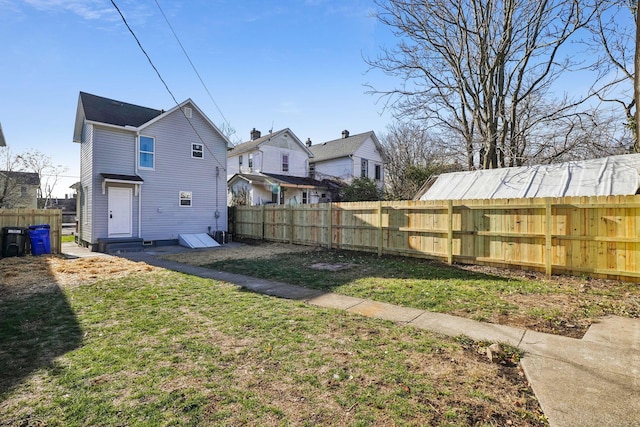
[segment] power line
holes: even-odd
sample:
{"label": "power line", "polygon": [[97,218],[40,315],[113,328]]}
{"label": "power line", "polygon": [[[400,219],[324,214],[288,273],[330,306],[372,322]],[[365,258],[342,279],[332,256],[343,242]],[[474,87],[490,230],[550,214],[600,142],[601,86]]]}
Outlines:
{"label": "power line", "polygon": [[[133,37],[150,64],[172,98],[175,104],[179,107],[180,104],[170,89],[151,59],[138,38],[128,23],[126,19],[117,5],[114,0],[111,0],[111,2],[121,17],[125,25]],[[200,135],[191,121],[183,110],[179,108],[183,115],[203,145],[222,169],[226,171],[226,161],[224,166],[216,157]]]}
{"label": "power line", "polygon": [[220,114],[229,129],[233,128],[227,119],[222,112],[202,78],[191,59],[171,24],[163,10],[157,0],[154,0],[171,31],[186,57],[198,78],[208,95],[210,99]]}

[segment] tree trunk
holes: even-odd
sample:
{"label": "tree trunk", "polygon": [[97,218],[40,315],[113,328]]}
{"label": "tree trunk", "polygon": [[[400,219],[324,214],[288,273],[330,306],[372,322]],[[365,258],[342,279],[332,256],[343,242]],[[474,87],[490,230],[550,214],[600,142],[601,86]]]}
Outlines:
{"label": "tree trunk", "polygon": [[634,96],[636,108],[635,113],[635,122],[632,127],[634,139],[633,151],[637,153],[640,152],[640,144],[638,138],[638,126],[640,122],[640,110],[638,102],[640,101],[640,28],[640,13],[636,4],[636,32],[634,66],[635,66],[634,77]]}

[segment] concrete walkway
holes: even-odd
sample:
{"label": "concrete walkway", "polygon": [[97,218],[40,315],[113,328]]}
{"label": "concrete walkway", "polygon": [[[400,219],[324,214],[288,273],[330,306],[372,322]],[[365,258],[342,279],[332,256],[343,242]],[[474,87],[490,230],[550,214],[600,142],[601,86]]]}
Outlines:
{"label": "concrete walkway", "polygon": [[[640,426],[640,320],[611,316],[592,326],[581,340],[499,325],[479,322],[464,318],[367,300],[277,282],[212,270],[160,259],[156,256],[186,249],[168,247],[149,251],[123,254],[129,259],[192,275],[233,283],[252,291],[277,297],[305,301],[315,306],[345,310],[364,316],[387,320],[452,336],[465,335],[475,340],[509,343],[525,352],[521,365],[551,426],[564,427]],[[225,250],[223,246],[214,250]]]}

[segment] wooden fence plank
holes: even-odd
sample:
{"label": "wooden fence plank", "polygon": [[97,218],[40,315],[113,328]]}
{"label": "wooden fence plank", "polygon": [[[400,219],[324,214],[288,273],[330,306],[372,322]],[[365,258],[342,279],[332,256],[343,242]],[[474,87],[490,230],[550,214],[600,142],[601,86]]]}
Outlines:
{"label": "wooden fence plank", "polygon": [[629,280],[637,280],[640,263],[640,196],[588,197],[498,200],[362,202],[319,205],[300,205],[248,207],[237,207],[235,211],[235,227],[237,236],[372,252],[381,255],[390,254],[439,259],[451,263],[458,261],[491,265],[520,267],[544,271],[548,274],[563,272],[587,273],[600,277],[620,277]]}

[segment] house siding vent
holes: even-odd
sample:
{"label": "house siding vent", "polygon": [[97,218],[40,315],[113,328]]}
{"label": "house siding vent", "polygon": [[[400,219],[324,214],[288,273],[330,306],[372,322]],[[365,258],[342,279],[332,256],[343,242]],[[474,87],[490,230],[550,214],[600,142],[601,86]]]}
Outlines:
{"label": "house siding vent", "polygon": [[187,118],[192,118],[192,108],[189,107],[185,107],[184,109],[184,113]]}

